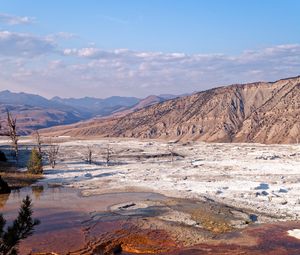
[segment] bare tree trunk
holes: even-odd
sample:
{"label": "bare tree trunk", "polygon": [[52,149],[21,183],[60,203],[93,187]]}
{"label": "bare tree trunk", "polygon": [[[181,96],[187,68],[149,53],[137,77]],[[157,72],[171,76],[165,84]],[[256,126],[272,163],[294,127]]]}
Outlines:
{"label": "bare tree trunk", "polygon": [[92,163],[93,151],[93,150],[91,146],[88,146],[87,149],[87,155],[86,159],[89,165],[90,164]]}
{"label": "bare tree trunk", "polygon": [[42,142],[41,137],[38,130],[35,131],[35,136],[37,148],[40,155],[41,157],[42,155]]}
{"label": "bare tree trunk", "polygon": [[168,149],[171,155],[171,161],[173,164],[174,160],[174,147],[173,146],[169,146],[169,148]]}
{"label": "bare tree trunk", "polygon": [[52,141],[50,141],[48,147],[46,151],[46,154],[48,158],[49,164],[51,165],[52,169],[55,168],[58,155],[59,149],[59,145],[52,143]]}
{"label": "bare tree trunk", "polygon": [[9,111],[8,109],[7,112],[7,119],[9,132],[8,134],[12,142],[12,146],[15,154],[15,158],[18,163],[18,158],[19,154],[18,145],[19,136],[17,134],[17,128],[16,121],[17,123],[17,118],[14,118]]}
{"label": "bare tree trunk", "polygon": [[106,150],[106,164],[108,167],[111,160],[112,149],[111,149],[109,144],[108,143]]}

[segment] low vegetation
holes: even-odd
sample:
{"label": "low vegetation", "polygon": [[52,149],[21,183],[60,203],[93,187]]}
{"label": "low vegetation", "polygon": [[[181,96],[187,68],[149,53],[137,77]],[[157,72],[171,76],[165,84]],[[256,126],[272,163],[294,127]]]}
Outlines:
{"label": "low vegetation", "polygon": [[11,164],[12,163],[4,162],[0,162],[0,174],[3,180],[5,180],[8,184],[11,189],[16,189],[24,187],[29,186],[34,183],[39,179],[41,178],[41,175],[37,175],[26,172],[22,172],[18,170],[16,166]]}
{"label": "low vegetation", "polygon": [[43,173],[43,169],[42,156],[36,148],[32,149],[30,157],[27,165],[28,173],[35,174],[41,174]]}

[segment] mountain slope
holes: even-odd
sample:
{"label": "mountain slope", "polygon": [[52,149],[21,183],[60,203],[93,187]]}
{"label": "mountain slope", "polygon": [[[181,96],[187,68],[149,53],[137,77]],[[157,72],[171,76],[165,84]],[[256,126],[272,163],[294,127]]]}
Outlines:
{"label": "mountain slope", "polygon": [[31,132],[40,128],[50,127],[52,126],[69,124],[80,121],[81,117],[75,112],[70,111],[66,111],[53,108],[44,108],[32,106],[24,105],[20,105],[0,104],[0,118],[2,126],[2,134],[7,128],[6,124],[7,116],[7,112],[6,114],[7,108],[11,112],[13,116],[17,118],[17,130],[19,135],[27,135],[31,133]]}
{"label": "mountain slope", "polygon": [[169,97],[164,98],[159,96],[152,95],[140,100],[139,102],[132,106],[131,107],[127,107],[123,109],[120,109],[111,115],[114,116],[125,116],[125,115],[139,110],[150,106],[155,104],[163,102],[169,99]]}
{"label": "mountain slope", "polygon": [[242,85],[234,85],[213,89],[160,103],[123,116],[83,123],[75,126],[54,129],[50,131],[58,134],[78,136],[130,137],[143,138],[156,138],[180,140],[196,140],[212,142],[250,142],[273,143],[293,143],[300,139],[300,78],[296,77],[277,81],[273,83],[267,83],[261,82]]}
{"label": "mountain slope", "polygon": [[[65,98],[55,97],[50,100],[47,99],[38,95],[23,93],[14,93],[6,90],[1,92],[0,93],[0,118],[5,130],[6,109],[10,110],[13,115],[17,117],[18,129],[18,133],[22,135],[30,134],[33,131],[37,129],[60,125],[71,124],[80,121],[90,119],[96,117],[102,117],[125,111],[131,112],[154,103],[165,101],[164,98],[153,96],[152,101],[147,99],[140,99],[133,97],[125,97],[115,96],[103,99],[90,97],[78,98]],[[168,98],[173,96],[171,95],[167,95]]]}
{"label": "mountain slope", "polygon": [[139,103],[140,99],[133,97],[126,97],[115,96],[103,99],[89,97],[79,98],[65,98],[55,97],[50,100],[53,102],[58,103],[69,106],[75,108],[84,113],[91,115],[91,117],[98,115],[101,116],[105,116],[110,114],[115,111],[121,110],[128,107],[131,107],[136,104]]}
{"label": "mountain slope", "polygon": [[9,110],[13,116],[17,118],[18,134],[22,135],[26,135],[37,129],[47,127],[58,125],[69,124],[80,121],[83,116],[77,109],[58,103],[51,102],[51,101],[38,95],[29,94],[25,93],[14,93],[7,90],[0,92],[0,118],[2,126],[2,132],[5,132],[6,128],[6,118],[7,120],[6,111]]}

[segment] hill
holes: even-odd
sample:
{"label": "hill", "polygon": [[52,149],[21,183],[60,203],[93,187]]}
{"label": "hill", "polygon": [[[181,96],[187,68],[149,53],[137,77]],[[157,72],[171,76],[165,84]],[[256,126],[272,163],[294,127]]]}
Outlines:
{"label": "hill", "polygon": [[155,138],[182,141],[233,142],[283,143],[294,143],[300,140],[300,77],[294,77],[272,82],[261,82],[246,84],[239,84],[207,90],[188,96],[176,98],[141,109],[124,115],[91,121],[74,125],[46,130],[44,132],[58,135],[116,137],[151,138]]}
{"label": "hill", "polygon": [[[38,95],[23,93],[14,93],[6,90],[1,92],[0,93],[0,118],[3,125],[3,132],[5,128],[6,112],[7,108],[13,115],[17,117],[18,129],[18,133],[21,135],[26,135],[37,129],[50,127],[60,125],[70,124],[97,117],[98,118],[108,116],[114,114],[121,114],[125,111],[131,112],[154,103],[165,101],[164,97],[159,97],[153,96],[152,100],[135,98],[136,97],[127,97],[115,96],[103,99],[99,98],[86,97],[80,98],[65,98],[55,97],[50,100]],[[172,95],[165,95],[168,98]]]}

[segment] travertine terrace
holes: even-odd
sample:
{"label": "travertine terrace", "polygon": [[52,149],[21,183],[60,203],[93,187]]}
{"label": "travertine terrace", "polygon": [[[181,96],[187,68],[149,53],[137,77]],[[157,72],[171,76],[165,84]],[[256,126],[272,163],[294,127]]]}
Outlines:
{"label": "travertine terrace", "polygon": [[[154,191],[171,197],[205,199],[210,199],[233,207],[252,211],[257,217],[258,222],[282,221],[300,219],[300,203],[299,199],[300,187],[300,145],[279,145],[203,143],[168,143],[157,141],[124,140],[120,139],[108,140],[81,140],[65,141],[60,144],[60,159],[57,167],[53,170],[49,168],[45,172],[45,182],[57,183],[77,188],[86,196],[94,194],[108,193],[116,191]],[[94,154],[93,164],[86,164],[85,157],[87,146],[92,146]],[[112,159],[107,167],[105,162],[107,144],[113,150]]]}

